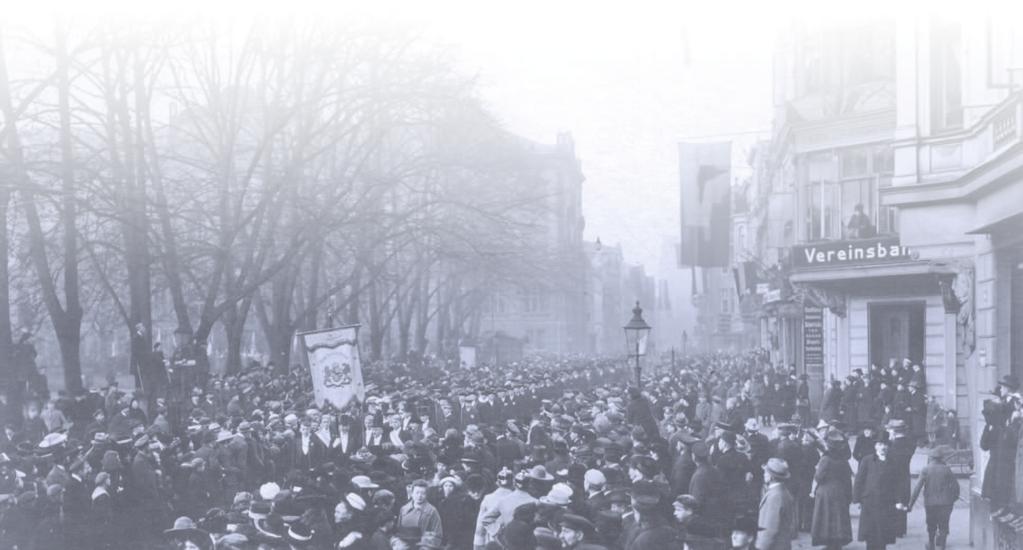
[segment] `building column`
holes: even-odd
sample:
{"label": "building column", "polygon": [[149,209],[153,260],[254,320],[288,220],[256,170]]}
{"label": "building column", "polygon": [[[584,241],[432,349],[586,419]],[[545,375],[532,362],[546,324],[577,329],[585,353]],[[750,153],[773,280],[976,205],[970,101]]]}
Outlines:
{"label": "building column", "polygon": [[943,402],[942,406],[947,409],[956,409],[957,403],[957,388],[958,388],[956,376],[957,366],[957,315],[953,313],[945,313],[944,318],[944,389]]}

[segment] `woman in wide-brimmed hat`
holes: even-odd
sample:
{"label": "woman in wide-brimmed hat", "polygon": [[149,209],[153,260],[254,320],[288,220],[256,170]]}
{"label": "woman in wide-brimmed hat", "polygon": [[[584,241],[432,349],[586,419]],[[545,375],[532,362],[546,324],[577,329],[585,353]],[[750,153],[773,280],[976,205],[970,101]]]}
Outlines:
{"label": "woman in wide-brimmed hat", "polygon": [[829,549],[837,549],[852,541],[851,523],[849,510],[852,494],[852,472],[846,455],[848,444],[844,436],[836,431],[831,431],[825,441],[826,449],[817,465],[814,478],[817,485],[814,500],[811,530],[812,545],[823,546]]}
{"label": "woman in wide-brimmed hat", "polygon": [[175,520],[173,527],[164,531],[164,535],[179,545],[180,548],[187,549],[207,549],[212,547],[213,540],[208,532],[198,528],[193,520],[185,515]]}

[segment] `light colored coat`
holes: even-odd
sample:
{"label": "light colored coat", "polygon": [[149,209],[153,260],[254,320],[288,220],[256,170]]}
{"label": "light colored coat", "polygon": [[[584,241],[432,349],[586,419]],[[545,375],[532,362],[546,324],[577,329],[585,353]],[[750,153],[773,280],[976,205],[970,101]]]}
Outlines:
{"label": "light colored coat", "polygon": [[765,492],[761,500],[759,511],[758,526],[763,529],[757,536],[755,546],[756,550],[792,550],[792,541],[796,536],[794,520],[795,516],[795,502],[792,496],[781,483],[772,483]]}

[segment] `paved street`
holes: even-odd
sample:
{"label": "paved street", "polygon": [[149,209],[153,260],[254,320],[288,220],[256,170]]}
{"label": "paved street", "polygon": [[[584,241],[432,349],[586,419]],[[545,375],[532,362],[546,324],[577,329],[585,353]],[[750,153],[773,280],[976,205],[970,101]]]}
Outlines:
{"label": "paved street", "polygon": [[[921,550],[925,548],[927,537],[924,509],[921,496],[918,503],[910,513],[908,521],[908,532],[906,537],[899,539],[895,545],[888,548]],[[956,505],[950,521],[950,534],[946,544],[949,550],[969,547],[969,503],[961,499]],[[926,465],[927,459],[926,449],[919,449],[913,458],[911,465],[914,484],[918,472]],[[804,549],[815,548],[811,545],[809,534],[801,534],[793,546],[797,549]],[[853,535],[856,539],[859,517],[858,506],[853,505],[851,511],[853,526]],[[969,479],[960,479],[960,495],[969,495]],[[862,542],[854,542],[844,548],[853,549],[866,548]]]}

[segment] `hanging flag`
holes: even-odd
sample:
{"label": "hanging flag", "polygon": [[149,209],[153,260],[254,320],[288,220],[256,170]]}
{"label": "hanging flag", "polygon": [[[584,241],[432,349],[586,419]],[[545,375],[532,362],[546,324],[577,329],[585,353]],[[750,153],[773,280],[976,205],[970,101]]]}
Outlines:
{"label": "hanging flag", "polygon": [[730,181],[731,142],[710,143],[681,143],[679,147],[681,206],[681,241],[680,260],[682,266],[727,267],[729,263],[729,250],[731,185]]}
{"label": "hanging flag", "polygon": [[358,325],[298,333],[301,355],[311,374],[316,404],[320,406],[327,402],[339,409],[343,409],[353,402],[363,402],[365,397],[365,388],[362,375],[358,344]]}

